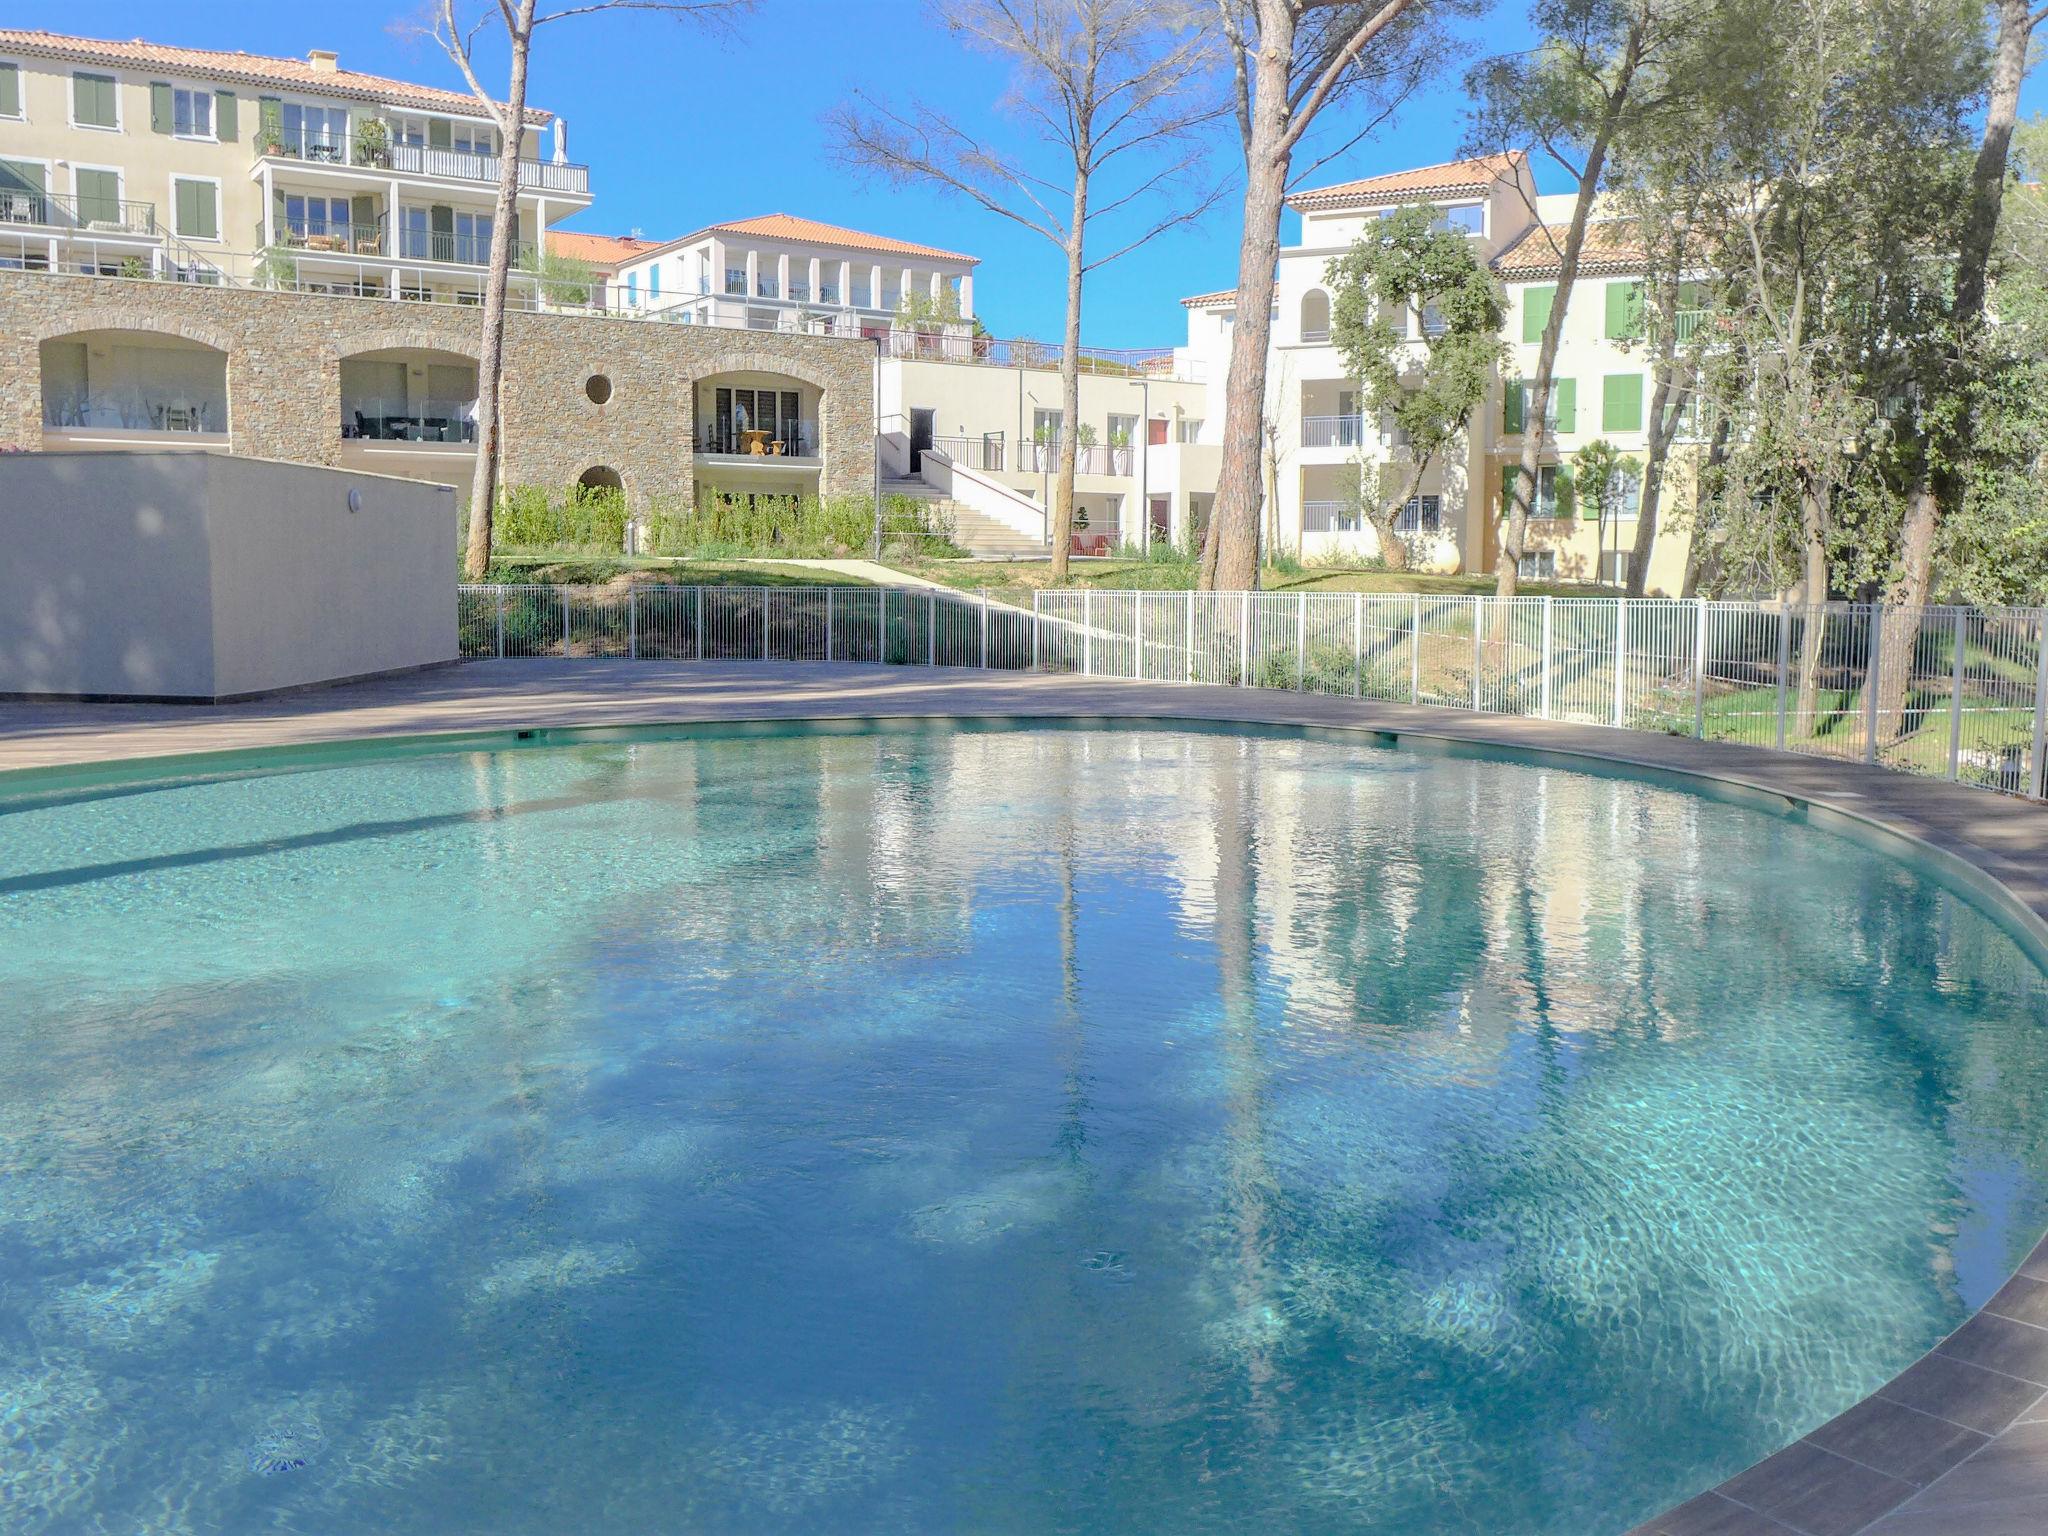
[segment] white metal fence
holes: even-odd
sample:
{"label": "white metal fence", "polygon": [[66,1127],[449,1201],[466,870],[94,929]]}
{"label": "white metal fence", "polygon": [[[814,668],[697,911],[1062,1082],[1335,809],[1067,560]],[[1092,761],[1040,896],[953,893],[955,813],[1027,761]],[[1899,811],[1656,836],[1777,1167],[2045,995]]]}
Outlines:
{"label": "white metal fence", "polygon": [[464,658],[536,656],[831,661],[1037,670],[1150,681],[1267,687],[1650,730],[1870,763],[2032,797],[2047,797],[2048,609],[1925,608],[1902,622],[1869,605],[1784,606],[1743,602],[1297,593],[1075,590],[959,592],[853,587],[469,585],[458,589]]}

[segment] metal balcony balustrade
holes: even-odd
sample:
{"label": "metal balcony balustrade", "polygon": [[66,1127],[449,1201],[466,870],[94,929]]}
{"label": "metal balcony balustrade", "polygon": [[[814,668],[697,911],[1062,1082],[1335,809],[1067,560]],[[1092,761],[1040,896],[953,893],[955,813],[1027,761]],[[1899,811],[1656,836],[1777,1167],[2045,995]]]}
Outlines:
{"label": "metal balcony balustrade", "polygon": [[87,197],[83,198],[15,188],[0,190],[0,225],[15,225],[104,234],[126,234],[153,237],[159,233],[153,202]]}
{"label": "metal balcony balustrade", "polygon": [[1323,447],[1354,448],[1362,445],[1364,438],[1364,425],[1362,415],[1304,415],[1301,419],[1301,445],[1306,448]]}
{"label": "metal balcony balustrade", "polygon": [[[473,183],[496,184],[499,172],[498,154],[374,139],[358,131],[353,136],[329,129],[266,127],[256,138],[257,157],[293,159],[309,163],[382,170]],[[589,194],[589,168],[580,164],[523,158],[517,162],[520,189],[578,196]]]}

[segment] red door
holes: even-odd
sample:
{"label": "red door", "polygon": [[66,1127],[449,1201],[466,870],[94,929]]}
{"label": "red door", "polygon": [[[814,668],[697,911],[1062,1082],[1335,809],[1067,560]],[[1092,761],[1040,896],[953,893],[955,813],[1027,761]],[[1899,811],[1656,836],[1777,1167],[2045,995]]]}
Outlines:
{"label": "red door", "polygon": [[1167,430],[1168,424],[1166,418],[1149,418],[1147,425],[1147,446],[1165,446],[1167,442]]}

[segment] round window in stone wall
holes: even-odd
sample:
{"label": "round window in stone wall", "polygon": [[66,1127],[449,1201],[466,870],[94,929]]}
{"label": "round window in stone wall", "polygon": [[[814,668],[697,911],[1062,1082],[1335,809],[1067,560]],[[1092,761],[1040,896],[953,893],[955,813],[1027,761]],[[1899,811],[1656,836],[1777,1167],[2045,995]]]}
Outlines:
{"label": "round window in stone wall", "polygon": [[587,397],[593,404],[602,405],[608,402],[612,394],[612,383],[608,376],[600,373],[593,373],[586,381],[585,389]]}

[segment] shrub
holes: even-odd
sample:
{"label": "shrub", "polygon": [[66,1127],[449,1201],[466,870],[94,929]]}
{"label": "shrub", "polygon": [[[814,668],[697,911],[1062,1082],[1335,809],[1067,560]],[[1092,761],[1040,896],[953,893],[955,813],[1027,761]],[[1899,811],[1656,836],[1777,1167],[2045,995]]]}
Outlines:
{"label": "shrub", "polygon": [[493,546],[510,549],[569,549],[618,553],[624,546],[627,512],[625,494],[617,489],[580,487],[560,492],[537,486],[519,486],[507,490],[493,524]]}

